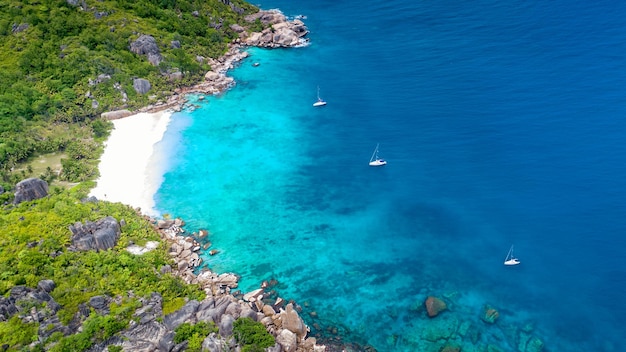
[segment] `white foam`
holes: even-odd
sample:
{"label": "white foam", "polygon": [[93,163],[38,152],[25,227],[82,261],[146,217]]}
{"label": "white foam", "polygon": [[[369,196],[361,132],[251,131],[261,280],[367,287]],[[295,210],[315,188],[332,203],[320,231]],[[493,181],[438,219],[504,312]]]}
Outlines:
{"label": "white foam", "polygon": [[141,113],[113,121],[114,129],[105,144],[105,149],[100,161],[99,167],[100,176],[97,181],[96,187],[91,191],[90,195],[102,200],[123,203],[135,207],[141,208],[142,213],[152,216],[159,216],[155,208],[154,196],[161,184],[164,168],[157,163],[152,163],[151,160],[155,158],[154,147],[163,137],[171,118],[172,112],[168,111],[162,111],[155,113]]}

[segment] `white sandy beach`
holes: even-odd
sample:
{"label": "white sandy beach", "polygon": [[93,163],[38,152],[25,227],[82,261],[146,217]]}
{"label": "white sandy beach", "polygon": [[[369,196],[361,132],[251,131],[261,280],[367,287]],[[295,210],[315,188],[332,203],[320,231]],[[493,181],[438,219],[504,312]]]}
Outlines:
{"label": "white sandy beach", "polygon": [[105,149],[100,161],[99,168],[100,176],[97,180],[97,184],[90,194],[101,200],[123,203],[135,207],[141,208],[142,213],[151,216],[159,216],[158,212],[155,210],[154,195],[162,183],[164,168],[150,161],[155,158],[154,147],[163,137],[172,115],[172,111],[161,111],[154,113],[141,113],[113,121],[114,128],[109,138],[105,144]]}

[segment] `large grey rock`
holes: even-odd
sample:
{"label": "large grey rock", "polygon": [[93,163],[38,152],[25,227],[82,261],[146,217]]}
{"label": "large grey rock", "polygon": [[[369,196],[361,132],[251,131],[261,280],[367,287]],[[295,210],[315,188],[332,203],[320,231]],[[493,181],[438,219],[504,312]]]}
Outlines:
{"label": "large grey rock", "polygon": [[142,35],[136,40],[131,43],[130,48],[132,52],[137,54],[146,56],[152,65],[156,66],[162,61],[162,57],[158,46],[153,36],[147,35]]}
{"label": "large grey rock", "polygon": [[281,315],[283,322],[283,328],[288,330],[292,332],[301,338],[305,336],[307,331],[305,326],[302,320],[299,316],[297,312],[293,307],[293,303],[289,303],[286,307],[285,311]]}
{"label": "large grey rock", "polygon": [[109,313],[109,307],[110,299],[107,297],[102,295],[98,295],[98,296],[91,297],[89,300],[89,305],[95,309],[99,314],[104,315],[108,315]]}
{"label": "large grey rock", "polygon": [[38,178],[28,178],[17,183],[16,187],[16,191],[14,194],[14,204],[18,204],[25,201],[30,201],[42,198],[48,195],[48,183]]}
{"label": "large grey rock", "polygon": [[121,233],[120,226],[116,219],[110,216],[94,222],[86,221],[85,224],[78,222],[74,225],[70,225],[69,228],[73,235],[71,238],[73,246],[79,250],[105,250],[114,247]]}
{"label": "large grey rock", "polygon": [[131,111],[124,109],[120,110],[106,112],[103,112],[101,115],[102,118],[104,118],[108,120],[113,120],[123,118],[129,116],[133,114]]}
{"label": "large grey rock", "polygon": [[227,337],[232,335],[233,333],[233,325],[235,320],[236,319],[229,315],[223,315],[218,326],[219,330],[219,334],[223,337]]}
{"label": "large grey rock", "polygon": [[151,85],[149,81],[145,79],[139,78],[133,80],[133,86],[136,92],[140,94],[144,94],[148,92],[151,88]]}
{"label": "large grey rock", "polygon": [[234,346],[230,346],[227,340],[220,338],[220,336],[212,332],[208,337],[206,337],[202,344],[202,350],[205,351],[215,352],[222,351],[229,351],[234,350]]}
{"label": "large grey rock", "polygon": [[156,321],[152,321],[146,324],[138,324],[127,330],[122,333],[124,340],[122,346],[125,351],[144,351],[149,352],[158,351],[157,347],[158,347],[164,337],[168,334],[170,329],[168,329],[162,324]]}
{"label": "large grey rock", "polygon": [[206,298],[198,308],[198,311],[195,318],[199,321],[205,321],[218,323],[221,317],[229,306],[232,301],[229,296],[223,296],[216,298],[210,297]]}
{"label": "large grey rock", "polygon": [[283,329],[276,337],[276,342],[282,346],[282,350],[286,352],[295,352],[297,347],[297,337],[294,333],[287,329]]}
{"label": "large grey rock", "polygon": [[39,281],[38,286],[39,289],[49,293],[55,288],[55,284],[53,280],[45,279]]}
{"label": "large grey rock", "polygon": [[35,289],[25,286],[19,285],[11,288],[9,292],[8,298],[0,297],[0,321],[6,321],[19,312],[23,322],[28,323],[40,323],[51,318],[60,309],[60,305],[46,292],[40,289]]}
{"label": "large grey rock", "polygon": [[157,346],[159,351],[170,351],[174,348],[175,344],[174,339],[175,334],[173,331],[169,331],[160,339]]}
{"label": "large grey rock", "polygon": [[144,324],[161,317],[162,315],[162,297],[159,293],[153,292],[150,297],[146,302],[143,302],[143,305],[135,311],[134,316],[138,318],[140,324]]}
{"label": "large grey rock", "polygon": [[166,327],[170,330],[175,330],[178,326],[187,321],[194,316],[200,304],[197,300],[192,300],[187,302],[183,307],[176,311],[167,315],[163,318],[163,322]]}

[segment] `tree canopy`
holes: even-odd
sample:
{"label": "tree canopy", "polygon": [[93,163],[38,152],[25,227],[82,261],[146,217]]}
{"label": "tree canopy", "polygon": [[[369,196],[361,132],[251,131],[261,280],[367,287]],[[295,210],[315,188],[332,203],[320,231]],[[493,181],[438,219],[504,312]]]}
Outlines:
{"label": "tree canopy", "polygon": [[[240,0],[123,0],[119,1],[75,0],[34,0],[30,1],[0,0],[0,180],[6,184],[12,183],[11,171],[16,165],[39,153],[64,150],[71,140],[85,141],[92,138],[94,129],[103,127],[93,125],[103,111],[142,107],[164,97],[176,87],[190,85],[199,81],[210,68],[206,62],[197,58],[216,58],[225,53],[228,45],[238,35],[231,28],[232,23],[245,25],[244,16],[257,11],[256,7]],[[155,39],[163,60],[157,65],[150,64],[146,56],[133,53],[130,49],[130,44],[142,35],[149,35]],[[93,177],[93,168],[82,166],[63,176],[71,182]],[[137,94],[133,88],[134,78],[148,79],[152,87],[148,94]],[[169,73],[182,72],[182,79],[170,80]],[[50,130],[57,132],[53,137]]]}

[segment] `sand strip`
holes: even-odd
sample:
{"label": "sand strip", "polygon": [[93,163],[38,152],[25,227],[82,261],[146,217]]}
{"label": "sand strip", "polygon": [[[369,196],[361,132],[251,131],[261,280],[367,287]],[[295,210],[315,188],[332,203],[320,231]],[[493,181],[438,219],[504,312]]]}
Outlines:
{"label": "sand strip", "polygon": [[141,113],[113,121],[114,129],[105,144],[105,150],[100,159],[99,169],[100,177],[96,180],[97,185],[89,194],[99,199],[114,202],[119,202],[141,209],[143,214],[155,217],[159,215],[155,208],[154,196],[161,184],[164,170],[151,163],[155,144],[162,140],[172,115],[171,111],[167,110],[153,113]]}

